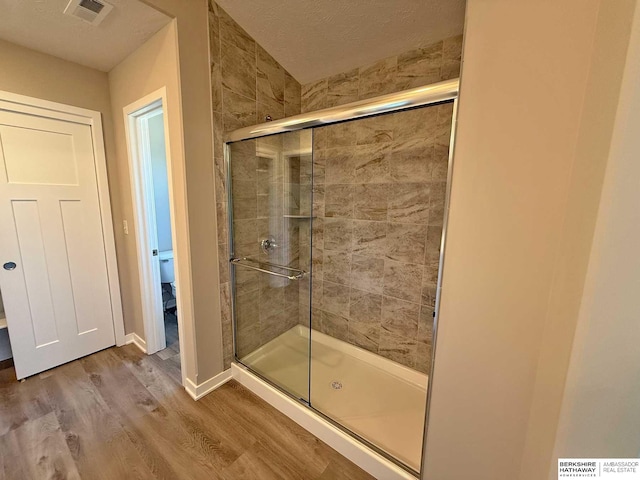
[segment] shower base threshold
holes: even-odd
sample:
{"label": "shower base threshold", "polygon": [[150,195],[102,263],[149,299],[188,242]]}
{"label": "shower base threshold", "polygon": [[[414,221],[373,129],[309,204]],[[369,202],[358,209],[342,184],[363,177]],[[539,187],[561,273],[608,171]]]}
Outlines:
{"label": "shower base threshold", "polygon": [[[234,375],[240,382],[374,476],[378,478],[410,479],[415,477],[333,425],[320,415],[297,402],[262,380],[259,374],[293,395],[309,403],[314,409],[418,472],[420,465],[426,398],[427,376],[397,363],[314,330],[311,345],[311,362],[309,366],[309,329],[299,324],[240,360],[258,374],[257,376],[242,365],[233,365]],[[309,368],[312,372],[309,385]]]}

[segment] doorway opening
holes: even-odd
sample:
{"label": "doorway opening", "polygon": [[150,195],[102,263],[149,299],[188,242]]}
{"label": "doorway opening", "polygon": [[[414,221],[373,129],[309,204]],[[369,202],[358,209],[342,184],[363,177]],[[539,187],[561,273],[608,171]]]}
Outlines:
{"label": "doorway opening", "polygon": [[181,370],[183,349],[180,344],[180,313],[179,290],[176,274],[178,261],[175,246],[175,222],[172,189],[171,164],[165,94],[163,89],[126,107],[124,111],[128,145],[135,220],[136,240],[139,263],[141,295],[145,339],[134,338],[134,342],[149,354],[157,353],[160,358]]}

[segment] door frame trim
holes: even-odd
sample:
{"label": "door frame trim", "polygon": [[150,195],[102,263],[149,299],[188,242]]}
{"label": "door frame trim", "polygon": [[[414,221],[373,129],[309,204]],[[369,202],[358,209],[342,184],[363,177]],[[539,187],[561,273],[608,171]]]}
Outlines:
{"label": "door frame trim", "polygon": [[111,305],[111,312],[116,345],[121,346],[126,343],[116,250],[107,169],[107,165],[101,112],[91,110],[0,90],[0,109],[17,112],[30,115],[88,125],[91,129],[94,160],[95,164],[100,212]]}
{"label": "door frame trim", "polygon": [[[146,97],[123,108],[134,216],[134,224],[129,227],[134,228],[137,253],[142,309],[142,314],[147,354],[152,354],[167,347],[164,329],[158,325],[162,313],[162,293],[160,287],[160,272],[158,263],[154,261],[152,250],[157,247],[157,238],[154,197],[151,167],[150,148],[148,144],[141,143],[149,138],[142,120],[152,112],[162,108],[167,103],[154,95],[150,102],[146,102]],[[170,163],[166,114],[163,119],[165,134],[165,150],[167,165]],[[171,214],[173,209],[170,201]]]}
{"label": "door frame trim", "polygon": [[166,87],[163,87],[124,107],[123,112],[133,207],[135,236],[139,273],[143,320],[147,354],[152,354],[166,347],[166,342],[163,323],[161,332],[156,318],[158,302],[162,303],[162,297],[158,298],[157,292],[154,288],[155,279],[159,280],[159,268],[154,267],[149,240],[155,235],[155,210],[151,200],[153,195],[146,179],[145,160],[137,153],[137,142],[132,141],[132,135],[137,135],[137,120],[159,107],[162,107],[165,142],[171,230],[174,258],[174,269],[176,281],[176,311],[178,326],[182,380],[184,386],[186,377],[185,344],[183,305],[178,273],[181,260],[177,247],[176,202],[174,195],[173,160],[171,156],[168,103]]}

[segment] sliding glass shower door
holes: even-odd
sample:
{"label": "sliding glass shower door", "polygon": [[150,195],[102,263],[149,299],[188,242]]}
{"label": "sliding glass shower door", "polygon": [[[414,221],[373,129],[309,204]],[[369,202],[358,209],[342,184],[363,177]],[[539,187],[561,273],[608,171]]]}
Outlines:
{"label": "sliding glass shower door", "polygon": [[230,200],[232,216],[230,244],[234,294],[235,334],[235,353],[239,361],[294,396],[307,402],[309,398],[309,338],[308,329],[310,306],[312,168],[311,143],[311,129],[228,144]]}
{"label": "sliding glass shower door", "polygon": [[[450,152],[455,106],[449,89],[436,101],[404,110],[352,119],[341,116],[333,122],[325,119],[335,110],[325,110],[316,123],[304,122],[305,129],[228,143],[233,289],[236,360],[382,455],[415,474],[421,467],[438,298],[451,167]],[[243,139],[241,130],[234,137]]]}
{"label": "sliding glass shower door", "polygon": [[449,102],[314,128],[314,164],[319,175],[314,175],[314,187],[324,193],[314,201],[314,288],[312,293],[311,368],[310,405],[381,451],[416,471],[420,469],[426,408],[428,376],[431,370],[433,330],[447,186],[453,103]]}

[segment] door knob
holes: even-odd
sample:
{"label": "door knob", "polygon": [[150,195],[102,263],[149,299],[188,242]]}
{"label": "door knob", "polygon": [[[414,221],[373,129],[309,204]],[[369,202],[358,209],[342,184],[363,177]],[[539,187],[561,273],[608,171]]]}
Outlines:
{"label": "door knob", "polygon": [[14,262],[6,262],[8,263],[4,263],[3,267],[4,269],[9,271],[14,270],[17,266],[18,265]]}

